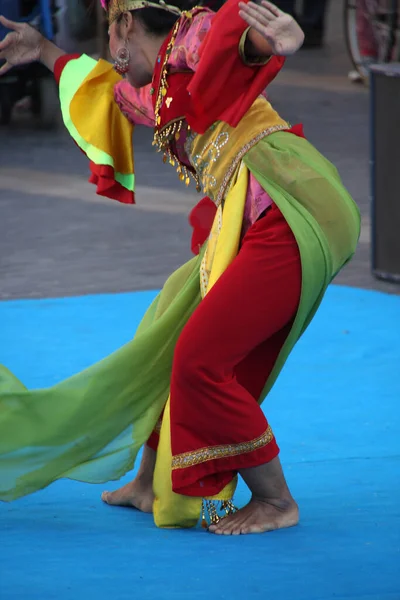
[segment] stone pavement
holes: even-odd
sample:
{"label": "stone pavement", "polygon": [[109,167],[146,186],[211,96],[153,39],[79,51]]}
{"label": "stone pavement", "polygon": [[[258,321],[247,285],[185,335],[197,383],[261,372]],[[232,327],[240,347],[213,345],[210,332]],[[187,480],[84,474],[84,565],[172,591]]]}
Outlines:
{"label": "stone pavement", "polygon": [[[151,132],[138,128],[135,134],[135,151],[137,183],[137,207],[124,206],[96,197],[87,180],[87,164],[62,127],[52,132],[40,131],[27,121],[18,119],[10,129],[0,129],[0,298],[50,297],[159,288],[170,272],[190,257],[190,230],[186,216],[198,197],[191,187],[188,192],[177,178],[175,171],[163,163],[151,146]],[[284,71],[270,89],[271,101],[282,115],[293,123],[303,122],[307,138],[336,164],[346,185],[361,209],[363,221],[362,235],[355,260],[337,277],[336,283],[400,293],[400,286],[375,280],[370,273],[369,166],[369,94],[367,89],[348,82],[347,75],[350,65],[345,51],[341,28],[341,2],[332,0],[326,49],[303,51],[288,61]]]}

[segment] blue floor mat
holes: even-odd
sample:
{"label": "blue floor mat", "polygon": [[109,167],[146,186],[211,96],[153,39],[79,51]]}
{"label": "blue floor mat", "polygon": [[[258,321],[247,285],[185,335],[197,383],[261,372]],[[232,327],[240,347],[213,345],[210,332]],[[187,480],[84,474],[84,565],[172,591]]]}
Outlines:
{"label": "blue floor mat", "polygon": [[[281,446],[281,456],[290,487],[301,507],[301,523],[297,528],[259,535],[220,539],[202,530],[172,531],[155,529],[151,516],[127,509],[110,508],[98,501],[102,487],[61,480],[42,492],[10,504],[0,504],[0,600],[134,599],[147,600],[232,600],[273,598],[277,600],[400,600],[400,374],[400,297],[332,285],[315,320],[294,351],[264,408]],[[129,340],[154,292],[48,300],[0,302],[0,360],[30,387],[48,386],[93,363]],[[242,484],[235,498],[237,504],[244,504],[249,496]]]}

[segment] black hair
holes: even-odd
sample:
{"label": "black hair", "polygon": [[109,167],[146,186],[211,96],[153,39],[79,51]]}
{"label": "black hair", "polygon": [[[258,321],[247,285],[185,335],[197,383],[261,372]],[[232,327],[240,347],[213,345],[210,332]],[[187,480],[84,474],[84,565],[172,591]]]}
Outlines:
{"label": "black hair", "polygon": [[[175,14],[166,10],[150,7],[132,11],[131,13],[142,25],[148,34],[157,37],[167,35],[171,30],[179,17]],[[167,4],[173,5],[183,11],[190,10],[195,6],[199,4],[192,0],[166,0]],[[123,15],[120,15],[118,22],[121,22]]]}
{"label": "black hair", "polygon": [[204,2],[202,2],[202,5],[207,7],[216,12],[225,4],[226,0],[204,0]]}
{"label": "black hair", "polygon": [[[148,34],[159,37],[169,33],[178,19],[177,15],[168,11],[151,7],[152,8],[144,8],[139,10],[131,11],[132,15],[139,20]],[[166,0],[166,2],[171,4],[183,11],[192,9],[196,6],[201,6],[208,7],[215,11],[219,10],[226,0]],[[122,14],[119,18],[119,22],[122,20]]]}

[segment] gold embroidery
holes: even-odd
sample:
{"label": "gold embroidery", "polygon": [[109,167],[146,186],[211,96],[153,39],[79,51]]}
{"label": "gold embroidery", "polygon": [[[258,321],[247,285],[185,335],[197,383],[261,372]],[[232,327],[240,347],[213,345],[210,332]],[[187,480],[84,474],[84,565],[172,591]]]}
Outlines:
{"label": "gold embroidery", "polygon": [[202,448],[198,450],[184,453],[172,457],[172,469],[180,469],[190,467],[212,460],[236,456],[257,450],[269,444],[274,438],[272,430],[269,425],[267,430],[259,437],[250,441],[237,444],[232,444],[208,447]]}
{"label": "gold embroidery", "polygon": [[235,128],[222,121],[218,121],[211,125],[203,135],[190,131],[185,140],[185,150],[188,157],[201,182],[205,194],[209,196],[218,206],[222,201],[229,182],[234,175],[235,170],[246,153],[263,138],[276,131],[288,129],[288,123],[280,118],[265,98],[259,96]]}
{"label": "gold embroidery", "polygon": [[212,173],[213,164],[215,164],[220,157],[222,148],[229,142],[229,131],[223,131],[216,136],[216,138],[211,140],[205,147],[202,154],[196,154],[193,158],[191,162],[197,173],[204,189],[214,189],[217,185],[217,178]]}
{"label": "gold embroidery", "polygon": [[199,178],[196,172],[189,171],[185,165],[180,161],[178,156],[173,152],[171,144],[179,140],[181,135],[182,129],[184,123],[183,118],[179,117],[178,119],[172,120],[166,125],[157,131],[157,141],[153,140],[153,146],[157,146],[157,152],[164,152],[163,159],[164,163],[169,162],[170,165],[176,168],[179,178],[188,186],[190,183],[190,176],[195,180],[197,192],[200,192],[200,185]]}
{"label": "gold embroidery", "polygon": [[234,158],[223,179],[217,196],[215,202],[218,207],[224,197],[226,189],[235,171],[246,153],[264,138],[273,133],[289,129],[289,125],[286,123],[283,125],[276,125],[262,131],[242,148]]}
{"label": "gold embroidery", "polygon": [[[181,163],[171,148],[171,141],[179,139],[183,122],[181,118],[170,122],[165,127],[161,128],[161,117],[160,113],[163,103],[169,108],[173,100],[171,96],[166,97],[168,93],[168,82],[167,78],[168,72],[168,62],[176,40],[181,23],[181,19],[178,19],[173,30],[165,52],[164,61],[161,68],[160,78],[155,108],[155,127],[153,145],[157,147],[158,151],[164,151],[164,162],[169,161],[172,166],[176,166],[177,172],[180,180],[188,186],[190,183],[190,175],[195,180],[197,191],[200,191],[200,186],[197,174],[189,172],[185,165]],[[183,18],[192,19],[192,12],[185,11],[181,13]],[[161,56],[156,60],[161,61]]]}
{"label": "gold embroidery", "polygon": [[168,4],[164,1],[153,2],[148,0],[109,0],[105,9],[107,13],[109,25],[111,25],[119,16],[125,12],[151,7],[152,8],[161,9],[174,14],[178,17],[183,15],[192,17],[189,12],[189,16],[186,11],[181,11],[178,7]]}

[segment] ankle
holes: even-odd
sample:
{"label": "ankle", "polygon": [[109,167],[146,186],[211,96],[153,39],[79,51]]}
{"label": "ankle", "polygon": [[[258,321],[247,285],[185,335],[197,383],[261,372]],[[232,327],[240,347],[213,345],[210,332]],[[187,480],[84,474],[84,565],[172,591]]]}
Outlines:
{"label": "ankle", "polygon": [[253,494],[251,500],[251,501],[264,504],[271,506],[281,512],[286,512],[294,509],[298,510],[298,505],[290,494],[286,496],[286,494],[281,497],[275,498],[261,497]]}
{"label": "ankle", "polygon": [[142,487],[151,487],[153,483],[153,473],[146,471],[141,472],[140,469],[135,478],[135,482]]}
{"label": "ankle", "polygon": [[278,457],[276,457],[268,462],[255,467],[243,469],[239,472],[242,477],[249,488],[254,498],[261,499],[269,502],[273,501],[277,502],[282,501],[290,501],[292,497],[286,482],[280,462]]}

